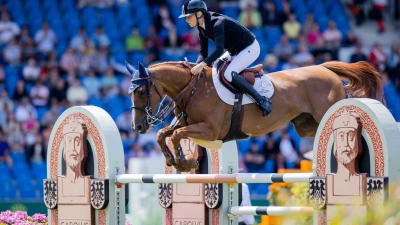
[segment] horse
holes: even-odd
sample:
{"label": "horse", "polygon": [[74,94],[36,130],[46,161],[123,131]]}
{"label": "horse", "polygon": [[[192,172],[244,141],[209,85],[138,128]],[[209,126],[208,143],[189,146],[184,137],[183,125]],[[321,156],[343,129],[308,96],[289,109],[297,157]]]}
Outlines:
{"label": "horse", "polygon": [[[175,124],[160,129],[157,133],[156,138],[168,166],[173,166],[179,171],[187,171],[198,166],[192,155],[184,156],[179,141],[184,138],[189,138],[203,146],[207,147],[207,143],[221,142],[227,134],[231,125],[231,119],[233,106],[225,103],[220,99],[215,89],[212,77],[212,69],[206,66],[200,75],[192,75],[190,70],[195,64],[184,61],[179,62],[167,62],[151,65],[146,69],[140,62],[137,71],[129,63],[125,63],[132,76],[132,84],[130,91],[132,118],[132,129],[140,134],[145,133],[154,122],[162,121],[165,110],[154,115],[154,110],[165,94],[174,100],[166,108],[174,108],[173,112],[178,119]],[[382,73],[367,62],[349,63],[334,61],[316,65],[287,70],[266,74],[271,80],[275,91],[272,97],[272,111],[267,117],[263,117],[256,103],[243,105],[242,131],[249,136],[255,136],[262,135],[275,130],[288,122],[292,122],[296,131],[300,137],[311,137],[315,136],[319,123],[326,112],[335,103],[347,97],[368,98],[373,98],[383,102],[384,98],[382,83]],[[166,142],[168,136],[174,148],[174,155],[169,148]]]}

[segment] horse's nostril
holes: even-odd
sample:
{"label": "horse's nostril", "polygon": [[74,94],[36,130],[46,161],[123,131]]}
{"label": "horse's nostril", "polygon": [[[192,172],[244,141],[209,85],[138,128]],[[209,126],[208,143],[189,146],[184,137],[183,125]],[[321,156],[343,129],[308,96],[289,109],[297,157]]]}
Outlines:
{"label": "horse's nostril", "polygon": [[138,125],[136,129],[138,131],[142,131],[143,126],[142,125]]}

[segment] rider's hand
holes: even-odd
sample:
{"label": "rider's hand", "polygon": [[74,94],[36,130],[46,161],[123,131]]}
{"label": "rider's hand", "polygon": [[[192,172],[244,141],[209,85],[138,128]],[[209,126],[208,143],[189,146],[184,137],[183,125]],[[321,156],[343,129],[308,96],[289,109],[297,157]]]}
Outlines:
{"label": "rider's hand", "polygon": [[198,64],[191,69],[191,73],[195,75],[198,75],[206,65],[206,63],[202,62]]}

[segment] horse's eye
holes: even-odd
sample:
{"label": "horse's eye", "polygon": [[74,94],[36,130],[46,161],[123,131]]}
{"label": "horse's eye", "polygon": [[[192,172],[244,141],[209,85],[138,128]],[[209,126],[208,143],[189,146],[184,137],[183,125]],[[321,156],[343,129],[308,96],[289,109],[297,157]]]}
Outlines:
{"label": "horse's eye", "polygon": [[146,93],[146,91],[144,90],[142,90],[139,92],[141,96],[144,96]]}

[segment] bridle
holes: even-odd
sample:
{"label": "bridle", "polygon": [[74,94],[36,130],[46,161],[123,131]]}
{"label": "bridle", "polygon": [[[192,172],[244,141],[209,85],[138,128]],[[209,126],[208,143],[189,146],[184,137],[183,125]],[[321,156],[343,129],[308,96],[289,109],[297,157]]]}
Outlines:
{"label": "bridle", "polygon": [[[172,127],[176,126],[182,119],[186,120],[187,116],[186,111],[186,107],[191,98],[195,91],[199,80],[203,72],[203,71],[197,76],[190,73],[191,68],[186,62],[182,62],[183,67],[191,74],[191,79],[182,90],[176,95],[174,99],[170,102],[162,109],[162,104],[166,99],[167,96],[162,97],[157,87],[152,80],[151,73],[148,69],[148,77],[137,78],[130,81],[134,82],[146,80],[147,104],[143,109],[143,107],[131,106],[130,108],[131,112],[133,109],[138,110],[144,111],[146,115],[146,122],[151,126],[156,126],[160,124],[164,124],[164,120],[170,116],[173,112],[176,107],[181,108],[177,105],[182,99],[185,93],[193,81],[196,80],[196,82],[184,104],[183,108],[177,119]],[[153,110],[151,107],[151,95],[152,97],[151,88],[153,85],[161,100],[160,103],[160,107],[158,107],[158,110],[154,116],[153,114]],[[176,103],[174,107],[171,110],[169,109]]]}

